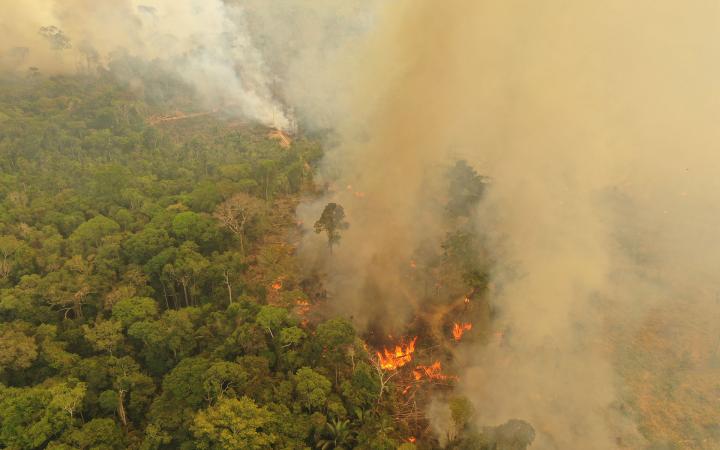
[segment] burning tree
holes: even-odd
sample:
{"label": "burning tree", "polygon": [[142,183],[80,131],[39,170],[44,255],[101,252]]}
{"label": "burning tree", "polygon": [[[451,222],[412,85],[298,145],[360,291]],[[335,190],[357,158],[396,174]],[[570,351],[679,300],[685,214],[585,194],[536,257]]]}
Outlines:
{"label": "burning tree", "polygon": [[377,352],[378,361],[381,368],[385,370],[394,370],[405,365],[411,361],[415,350],[415,344],[417,340],[416,336],[408,344],[400,343],[393,349],[384,348],[382,354],[381,352]]}
{"label": "burning tree", "polygon": [[464,332],[472,329],[472,323],[454,323],[453,325],[452,334],[455,341],[458,342],[462,339]]}
{"label": "burning tree", "polygon": [[345,220],[345,215],[344,208],[340,205],[336,203],[328,203],[325,207],[319,219],[314,223],[314,229],[316,233],[326,232],[328,240],[328,245],[332,254],[332,247],[340,241],[340,231],[348,228],[349,224]]}

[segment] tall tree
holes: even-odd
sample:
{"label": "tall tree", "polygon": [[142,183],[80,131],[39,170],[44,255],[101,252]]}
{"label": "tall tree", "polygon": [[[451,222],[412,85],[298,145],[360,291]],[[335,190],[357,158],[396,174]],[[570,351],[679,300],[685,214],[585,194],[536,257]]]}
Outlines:
{"label": "tall tree", "polygon": [[340,231],[348,228],[349,224],[345,220],[345,215],[344,208],[340,205],[336,203],[328,203],[323,210],[320,218],[315,222],[314,227],[315,232],[318,234],[324,231],[327,234],[328,244],[331,254],[333,246],[339,242],[341,237]]}
{"label": "tall tree", "polygon": [[490,181],[487,178],[480,175],[470,166],[464,160],[460,160],[449,170],[447,175],[449,180],[448,199],[446,209],[451,217],[468,217],[481,199],[484,193],[486,184]]}
{"label": "tall tree", "polygon": [[265,211],[265,204],[260,200],[250,195],[241,192],[234,195],[220,204],[215,211],[214,216],[223,226],[234,234],[238,238],[243,256],[245,253],[245,243],[247,226],[261,214]]}

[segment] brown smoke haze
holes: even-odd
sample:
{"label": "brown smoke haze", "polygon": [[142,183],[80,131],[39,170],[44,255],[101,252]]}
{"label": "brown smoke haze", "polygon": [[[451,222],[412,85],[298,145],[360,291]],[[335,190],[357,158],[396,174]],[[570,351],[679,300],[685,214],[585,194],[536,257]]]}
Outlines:
{"label": "brown smoke haze", "polygon": [[[701,337],[688,349],[696,366],[708,365],[719,339],[707,317],[719,317],[717,269],[720,257],[720,179],[718,175],[720,140],[720,4],[708,1],[552,1],[544,2],[451,0],[446,2],[414,1],[387,2],[378,12],[376,27],[360,53],[362,73],[347,74],[354,97],[347,106],[350,115],[338,118],[342,144],[327,157],[325,171],[332,183],[332,198],[345,206],[351,226],[327,264],[332,301],[362,324],[384,320],[395,332],[422,304],[409,286],[405,268],[418,248],[440,242],[444,232],[440,219],[442,195],[433,180],[453,158],[464,158],[493,181],[474,221],[488,239],[494,265],[490,301],[497,314],[492,327],[505,335],[500,341],[463,350],[457,356],[462,369],[460,389],[474,401],[481,424],[495,425],[516,417],[530,421],[539,433],[533,448],[551,449],[645,448],[624,399],[628,387],[616,368],[621,352],[634,346],[649,318],[668,313],[681,325],[670,331],[677,340],[688,330]],[[700,427],[719,423],[718,413],[710,417],[673,417]],[[303,216],[312,223],[327,198],[307,206]],[[713,442],[681,444],[687,448],[715,448]],[[308,246],[322,245],[322,237],[309,237]],[[680,364],[680,355],[670,355],[669,367]]]}
{"label": "brown smoke haze", "polygon": [[[492,278],[487,300],[494,312],[490,331],[504,337],[459,348],[455,356],[460,378],[458,389],[474,402],[479,425],[497,425],[514,418],[528,420],[538,433],[533,450],[647,448],[639,428],[689,448],[717,448],[720,444],[699,440],[687,443],[671,428],[682,422],[701,428],[720,423],[720,407],[711,362],[719,357],[720,286],[716,274],[720,256],[720,3],[708,0],[546,0],[410,0],[148,1],[29,0],[4,2],[0,16],[0,68],[26,69],[33,65],[48,73],[76,71],[90,63],[104,66],[118,53],[165,64],[213,105],[235,106],[239,114],[270,125],[286,128],[294,112],[308,128],[333,128],[331,145],[320,172],[329,195],[302,203],[297,214],[311,226],[328,200],[343,204],[350,226],[330,256],[323,237],[309,232],[300,251],[309,266],[326,273],[330,305],[368,330],[377,327],[398,337],[417,314],[433,314],[443,299],[463,297],[464,291],[456,286],[424,286],[408,267],[424,253],[437,254],[448,227],[443,218],[447,192],[443,176],[456,159],[463,159],[492,181],[472,223],[485,238]],[[700,372],[695,381],[716,390],[682,387],[716,411],[700,417],[694,404],[648,419],[656,411],[642,395],[658,367],[673,368],[688,363]],[[662,342],[681,343],[687,352],[663,351],[654,358],[664,360],[628,374],[625,355],[662,347]],[[45,26],[58,26],[73,45],[61,50],[37,31]],[[438,430],[445,412],[430,411]],[[647,336],[650,329],[664,340],[659,343]]]}

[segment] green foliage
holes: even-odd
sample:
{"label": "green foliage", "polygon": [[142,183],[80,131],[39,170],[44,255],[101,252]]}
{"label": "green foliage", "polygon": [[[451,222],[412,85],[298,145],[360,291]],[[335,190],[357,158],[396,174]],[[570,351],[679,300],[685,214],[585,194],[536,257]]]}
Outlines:
{"label": "green foliage", "polygon": [[86,384],[71,380],[67,383],[61,383],[43,387],[21,388],[7,388],[0,385],[0,444],[9,448],[26,449],[34,449],[40,447],[46,442],[66,429],[73,424],[75,416],[81,408],[81,404],[86,390]]}
{"label": "green foliage", "polygon": [[[265,127],[235,126],[214,118],[152,126],[147,116],[182,108],[168,91],[181,86],[165,76],[146,81],[149,93],[164,92],[160,97],[142,97],[107,72],[100,76],[0,78],[0,390],[0,449],[132,449],[255,448],[306,449],[324,438],[347,447],[360,443],[359,430],[386,447],[395,441],[389,430],[377,435],[376,421],[390,422],[391,400],[378,401],[379,379],[358,347],[352,323],[342,319],[300,323],[291,308],[297,298],[315,301],[302,288],[302,273],[289,246],[278,244],[295,225],[293,210],[301,189],[312,188],[312,168],[323,152],[318,142],[298,135],[289,151],[268,139]],[[320,224],[333,246],[347,225],[339,204]],[[268,286],[281,275],[285,286],[277,295],[268,295]],[[347,411],[378,409],[373,419]]]}
{"label": "green foliage", "polygon": [[123,327],[129,327],[134,323],[142,320],[155,318],[158,313],[158,309],[156,301],[151,298],[145,297],[135,297],[121,300],[112,306],[112,315],[113,319],[117,320],[121,323]]}
{"label": "green foliage", "polygon": [[470,287],[474,289],[482,289],[487,285],[489,278],[487,264],[487,260],[482,258],[483,252],[479,237],[472,231],[459,230],[448,233],[445,240],[442,245],[444,252],[444,258],[446,262],[461,272],[463,281]]}
{"label": "green foliage", "polygon": [[210,368],[210,364],[206,359],[198,357],[189,357],[181,360],[179,364],[167,375],[163,378],[163,390],[166,395],[170,395],[175,402],[192,406],[199,406],[203,401],[205,397],[205,392],[204,383],[206,371]]}
{"label": "green foliage", "polygon": [[88,340],[95,350],[112,354],[113,350],[118,346],[123,339],[121,323],[113,320],[97,320],[93,326],[85,325],[82,327],[85,338]]}
{"label": "green foliage", "polygon": [[80,225],[71,235],[69,239],[69,243],[74,250],[80,253],[85,254],[92,250],[97,250],[102,243],[102,239],[120,230],[120,226],[114,221],[102,215],[98,215]]}
{"label": "green foliage", "polygon": [[448,172],[447,176],[449,180],[447,211],[451,217],[467,217],[471,215],[474,209],[480,201],[484,193],[488,180],[480,175],[463,160],[459,160]]}
{"label": "green foliage", "polygon": [[215,399],[227,396],[235,396],[243,392],[251,375],[244,369],[242,365],[236,363],[221,361],[212,364],[205,373],[203,384],[204,389],[207,395],[211,399]]}
{"label": "green foliage", "polygon": [[457,430],[463,429],[470,421],[475,413],[474,406],[467,397],[452,397],[449,402],[449,406],[452,420]]}
{"label": "green foliage", "polygon": [[296,391],[300,402],[310,411],[314,411],[323,407],[327,401],[327,397],[331,390],[331,382],[325,377],[312,369],[308,367],[299,368],[295,375]]}
{"label": "green foliage", "polygon": [[79,429],[71,431],[64,440],[74,448],[85,449],[110,450],[119,450],[127,448],[124,436],[114,420],[107,418],[97,418],[86,423]]}
{"label": "green foliage", "polygon": [[285,347],[296,346],[300,344],[302,340],[306,337],[306,333],[300,328],[293,326],[292,327],[284,328],[280,331],[279,339],[281,344]]}
{"label": "green foliage", "polygon": [[269,305],[267,305],[262,307],[256,317],[256,322],[264,329],[273,336],[278,331],[280,327],[287,323],[289,317],[289,313],[286,309]]}
{"label": "green foliage", "polygon": [[318,325],[316,334],[318,342],[324,347],[328,349],[332,349],[334,352],[338,350],[343,350],[354,343],[355,335],[355,331],[351,323],[345,319],[341,318],[334,318]]}
{"label": "green foliage", "polygon": [[218,450],[236,448],[244,448],[250,450],[270,449],[277,440],[277,435],[264,431],[274,419],[273,414],[263,407],[258,407],[253,400],[245,397],[238,399],[221,399],[217,404],[199,412],[195,417],[192,427],[192,432],[196,439],[196,448]]}
{"label": "green foliage", "polygon": [[38,356],[38,347],[34,338],[26,335],[24,332],[10,327],[4,327],[0,326],[0,373],[5,370],[18,370],[27,369]]}
{"label": "green foliage", "polygon": [[323,450],[328,450],[352,448],[355,437],[355,432],[350,428],[348,419],[343,421],[335,419],[325,424],[324,437],[316,443],[316,448]]}
{"label": "green foliage", "polygon": [[328,245],[331,251],[333,246],[339,242],[341,237],[340,231],[348,228],[349,224],[345,220],[345,215],[344,208],[340,205],[336,203],[328,203],[324,208],[319,219],[315,222],[314,227],[315,232],[319,234],[324,231],[327,235]]}
{"label": "green foliage", "polygon": [[112,413],[116,410],[118,406],[119,400],[118,394],[113,390],[107,390],[102,392],[98,398],[98,403],[101,409],[106,413]]}
{"label": "green foliage", "polygon": [[135,263],[140,264],[144,264],[154,256],[171,246],[173,242],[168,233],[165,229],[149,225],[143,228],[139,231],[128,238],[124,244],[124,250],[130,260]]}

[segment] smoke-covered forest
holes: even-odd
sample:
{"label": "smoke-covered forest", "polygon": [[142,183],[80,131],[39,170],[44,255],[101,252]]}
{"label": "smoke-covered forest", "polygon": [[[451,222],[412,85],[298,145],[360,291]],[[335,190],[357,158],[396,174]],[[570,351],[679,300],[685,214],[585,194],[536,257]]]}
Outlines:
{"label": "smoke-covered forest", "polygon": [[718,148],[720,22],[711,3],[658,1],[552,2],[383,0],[206,0],[29,0],[0,6],[0,349],[0,449],[108,449],[533,450],[712,450],[720,448],[720,287],[715,273],[720,263]]}

